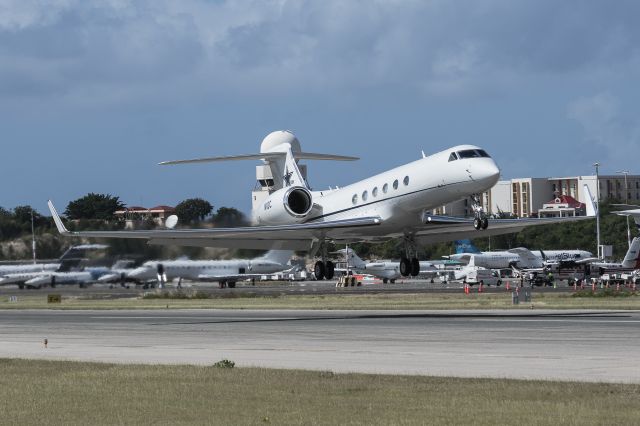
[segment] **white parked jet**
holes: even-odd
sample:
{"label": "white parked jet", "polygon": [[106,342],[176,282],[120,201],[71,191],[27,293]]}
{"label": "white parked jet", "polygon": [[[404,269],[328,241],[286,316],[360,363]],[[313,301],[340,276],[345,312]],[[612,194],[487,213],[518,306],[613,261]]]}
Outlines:
{"label": "white parked jet", "polygon": [[524,248],[517,248],[504,251],[492,251],[482,252],[473,245],[470,240],[461,240],[455,242],[456,250],[456,254],[450,255],[449,258],[455,260],[468,264],[473,256],[474,266],[492,269],[498,269],[509,268],[513,266],[520,268],[542,268],[546,266],[561,266],[568,263],[575,264],[580,264],[587,263],[594,260],[593,256],[590,252],[582,250],[538,250],[534,251]]}
{"label": "white parked jet", "polygon": [[284,250],[273,250],[268,252],[264,256],[253,259],[215,260],[186,260],[152,261],[145,262],[142,266],[128,273],[128,278],[143,282],[157,279],[161,288],[167,280],[180,279],[186,279],[196,281],[213,281],[218,282],[221,288],[228,286],[233,289],[237,280],[254,278],[263,275],[276,273],[291,268],[287,265],[294,251]]}
{"label": "white parked jet", "polygon": [[[482,148],[472,145],[462,145],[453,147],[338,189],[319,191],[312,191],[299,169],[297,160],[353,160],[357,158],[302,152],[297,138],[289,131],[277,131],[268,135],[262,142],[260,153],[239,156],[206,158],[165,162],[160,164],[178,164],[238,160],[260,160],[271,169],[273,178],[268,181],[269,194],[253,212],[254,226],[233,228],[141,230],[71,232],[67,230],[51,202],[49,207],[59,232],[67,236],[107,238],[146,238],[150,244],[169,244],[189,246],[306,250],[313,256],[320,251],[323,260],[317,262],[314,269],[316,277],[333,277],[333,265],[327,258],[326,242],[332,241],[341,244],[360,241],[379,242],[402,237],[405,242],[406,257],[401,258],[401,273],[406,276],[419,267],[416,255],[418,244],[422,244],[468,238],[476,230],[486,236],[517,232],[530,225],[580,220],[585,217],[530,219],[486,219],[478,202],[474,204],[475,218],[460,218],[432,215],[432,210],[441,205],[471,196],[477,201],[481,193],[489,189],[498,181],[500,172],[494,161]],[[594,216],[594,207],[587,205]]]}

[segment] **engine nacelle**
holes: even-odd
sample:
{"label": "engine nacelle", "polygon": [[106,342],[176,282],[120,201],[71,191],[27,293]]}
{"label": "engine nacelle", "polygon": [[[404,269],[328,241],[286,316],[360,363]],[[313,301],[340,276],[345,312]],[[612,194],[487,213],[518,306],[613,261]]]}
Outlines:
{"label": "engine nacelle", "polygon": [[269,195],[258,209],[258,211],[253,211],[255,223],[263,225],[275,225],[301,222],[311,213],[313,206],[313,201],[312,196],[309,190],[300,186],[283,188]]}

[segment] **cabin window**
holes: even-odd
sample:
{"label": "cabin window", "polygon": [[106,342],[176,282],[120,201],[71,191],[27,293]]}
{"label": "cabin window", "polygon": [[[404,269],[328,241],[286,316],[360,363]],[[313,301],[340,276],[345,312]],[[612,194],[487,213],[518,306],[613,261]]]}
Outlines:
{"label": "cabin window", "polygon": [[389,184],[385,183],[382,188],[383,193],[385,193],[385,195],[388,191],[388,185]]}
{"label": "cabin window", "polygon": [[357,204],[358,200],[358,195],[356,194],[354,194],[352,198],[352,203],[353,205]]}
{"label": "cabin window", "polygon": [[403,180],[403,184],[406,186],[408,186],[409,182],[409,177],[407,176],[405,176]]}
{"label": "cabin window", "polygon": [[449,162],[454,161],[458,159],[457,154],[454,152],[453,151],[450,155],[448,160]]}
{"label": "cabin window", "polygon": [[372,191],[372,195],[373,197],[377,197],[378,193],[378,187],[374,187]]}
{"label": "cabin window", "polygon": [[367,201],[368,197],[368,191],[364,190],[366,191],[363,191],[362,196],[362,201],[365,202]]}
{"label": "cabin window", "polygon": [[393,188],[394,190],[398,189],[399,181],[396,179],[393,183]]}

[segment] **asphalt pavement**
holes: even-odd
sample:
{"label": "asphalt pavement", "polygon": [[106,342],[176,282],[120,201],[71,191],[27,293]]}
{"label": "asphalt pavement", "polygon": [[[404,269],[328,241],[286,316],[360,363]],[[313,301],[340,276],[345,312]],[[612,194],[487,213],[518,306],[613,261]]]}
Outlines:
{"label": "asphalt pavement", "polygon": [[224,358],[232,360],[240,366],[252,366],[357,372],[472,377],[485,377],[640,383],[640,370],[637,366],[637,355],[640,351],[640,312],[584,311],[352,311],[227,310],[167,310],[104,311],[10,310],[0,311],[0,357],[16,357],[136,363],[168,363],[211,364]]}

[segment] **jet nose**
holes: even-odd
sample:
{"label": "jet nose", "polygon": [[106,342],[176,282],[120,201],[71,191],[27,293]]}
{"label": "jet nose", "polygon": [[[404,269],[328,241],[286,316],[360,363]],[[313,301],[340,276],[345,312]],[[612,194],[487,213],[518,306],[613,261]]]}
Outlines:
{"label": "jet nose", "polygon": [[498,181],[500,177],[500,171],[494,160],[484,162],[478,169],[478,176],[479,180],[490,187],[494,186]]}

